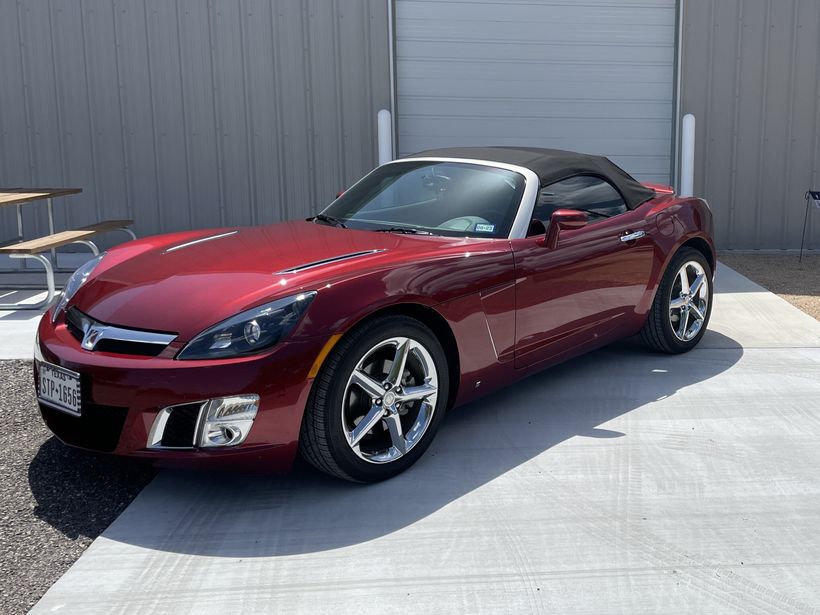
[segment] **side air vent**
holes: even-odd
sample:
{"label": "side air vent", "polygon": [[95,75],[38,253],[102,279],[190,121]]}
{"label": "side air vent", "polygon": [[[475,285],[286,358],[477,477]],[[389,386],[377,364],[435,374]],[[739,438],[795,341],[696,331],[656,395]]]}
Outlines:
{"label": "side air vent", "polygon": [[196,431],[200,414],[205,402],[196,402],[163,408],[156,417],[149,436],[148,447],[152,449],[192,449],[195,443]]}
{"label": "side air vent", "polygon": [[292,274],[317,267],[338,262],[357,258],[386,251],[383,249],[373,249],[375,250],[370,250],[351,253],[332,257],[316,261],[306,263],[274,273],[274,275],[279,275]]}

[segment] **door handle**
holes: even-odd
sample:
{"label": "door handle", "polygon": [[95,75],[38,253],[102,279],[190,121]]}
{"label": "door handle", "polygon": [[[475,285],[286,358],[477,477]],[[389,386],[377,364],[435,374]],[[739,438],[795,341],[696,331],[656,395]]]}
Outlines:
{"label": "door handle", "polygon": [[647,234],[643,231],[637,231],[629,233],[620,236],[620,242],[627,242],[634,241],[643,237]]}

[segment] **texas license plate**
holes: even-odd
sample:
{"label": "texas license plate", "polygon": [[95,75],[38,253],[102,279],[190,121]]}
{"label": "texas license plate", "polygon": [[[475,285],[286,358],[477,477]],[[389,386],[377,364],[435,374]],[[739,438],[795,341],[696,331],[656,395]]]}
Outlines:
{"label": "texas license plate", "polygon": [[38,398],[44,403],[78,416],[81,414],[80,374],[76,372],[45,362],[39,362],[39,385]]}

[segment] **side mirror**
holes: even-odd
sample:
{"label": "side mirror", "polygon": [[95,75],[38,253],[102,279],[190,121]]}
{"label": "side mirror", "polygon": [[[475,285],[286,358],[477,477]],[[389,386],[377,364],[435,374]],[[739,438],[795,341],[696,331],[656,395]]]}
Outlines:
{"label": "side mirror", "polygon": [[551,216],[550,222],[545,239],[545,246],[550,249],[555,249],[558,244],[559,233],[563,230],[570,230],[579,229],[585,226],[588,222],[588,217],[586,213],[581,211],[566,209],[556,210]]}

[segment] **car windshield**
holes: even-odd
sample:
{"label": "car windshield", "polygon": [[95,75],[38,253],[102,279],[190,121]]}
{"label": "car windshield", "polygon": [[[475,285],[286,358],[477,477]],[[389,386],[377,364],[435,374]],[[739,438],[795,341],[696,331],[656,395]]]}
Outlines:
{"label": "car windshield", "polygon": [[340,224],[356,229],[456,236],[496,238],[507,237],[518,209],[525,186],[525,176],[514,171],[477,164],[454,162],[436,162],[419,160],[388,164],[378,168],[345,192],[315,219],[319,223]]}

